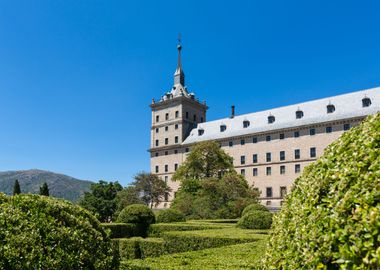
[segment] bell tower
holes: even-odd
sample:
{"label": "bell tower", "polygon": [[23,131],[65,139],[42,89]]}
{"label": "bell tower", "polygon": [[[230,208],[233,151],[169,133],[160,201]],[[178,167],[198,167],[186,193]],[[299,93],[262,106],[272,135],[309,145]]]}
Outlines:
{"label": "bell tower", "polygon": [[171,89],[162,96],[159,101],[152,100],[150,106],[152,115],[151,132],[151,139],[149,151],[151,155],[151,172],[157,174],[165,180],[172,187],[173,191],[176,191],[178,183],[174,183],[170,181],[172,175],[185,158],[185,153],[189,150],[182,146],[182,142],[186,139],[192,129],[196,127],[198,123],[206,122],[206,112],[208,108],[205,103],[198,100],[193,92],[189,92],[185,84],[185,75],[182,66],[182,58],[181,60],[182,46],[180,40],[177,46],[178,55],[177,66],[174,75],[174,83]]}

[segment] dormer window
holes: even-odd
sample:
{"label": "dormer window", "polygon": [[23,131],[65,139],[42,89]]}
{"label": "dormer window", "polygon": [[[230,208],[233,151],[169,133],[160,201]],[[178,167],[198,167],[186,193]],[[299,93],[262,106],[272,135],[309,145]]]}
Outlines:
{"label": "dormer window", "polygon": [[327,113],[333,113],[335,110],[335,106],[331,104],[330,104],[328,105],[327,106]]}
{"label": "dormer window", "polygon": [[362,107],[369,107],[371,104],[371,99],[367,97],[366,97],[362,99]]}
{"label": "dormer window", "polygon": [[297,110],[296,113],[296,119],[301,119],[304,115],[303,111],[299,110]]}
{"label": "dormer window", "polygon": [[198,129],[198,136],[202,136],[204,133],[204,129]]}
{"label": "dormer window", "polygon": [[268,116],[268,124],[271,124],[275,122],[275,117],[273,115],[269,115],[271,116]]}
{"label": "dormer window", "polygon": [[221,125],[220,126],[220,132],[224,132],[226,130],[226,126],[227,125],[223,124]]}
{"label": "dormer window", "polygon": [[246,128],[250,126],[250,121],[246,120],[244,120],[243,123],[243,127]]}

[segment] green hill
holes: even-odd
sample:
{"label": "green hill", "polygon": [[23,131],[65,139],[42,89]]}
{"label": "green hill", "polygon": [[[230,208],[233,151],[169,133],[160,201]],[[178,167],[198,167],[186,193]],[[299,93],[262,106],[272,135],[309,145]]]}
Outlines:
{"label": "green hill", "polygon": [[74,202],[78,201],[79,197],[86,191],[89,191],[90,185],[94,182],[81,180],[65,175],[46,171],[33,169],[33,170],[10,171],[0,172],[0,191],[5,193],[11,195],[13,191],[13,186],[16,179],[19,181],[22,193],[32,193],[37,194],[41,185],[45,182],[48,184],[50,195],[59,198],[63,198]]}

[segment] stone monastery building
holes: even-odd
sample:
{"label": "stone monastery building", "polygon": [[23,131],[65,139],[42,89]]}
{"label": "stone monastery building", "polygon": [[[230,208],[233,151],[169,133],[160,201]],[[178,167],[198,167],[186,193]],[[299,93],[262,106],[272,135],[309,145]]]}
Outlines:
{"label": "stone monastery building", "polygon": [[200,141],[213,140],[219,142],[221,148],[233,157],[235,169],[246,177],[248,183],[259,189],[261,203],[271,208],[279,208],[285,195],[290,191],[293,182],[302,172],[303,168],[321,156],[325,148],[345,131],[358,124],[368,115],[376,113],[380,110],[380,87],[351,93],[248,114],[235,116],[233,106],[230,117],[207,122],[206,117],[207,105],[201,102],[195,97],[194,93],[190,93],[185,85],[185,75],[182,68],[181,59],[181,45],[178,45],[178,62],[174,77],[174,84],[171,90],[163,95],[159,101],[152,100],[150,107],[152,111],[151,144],[150,150],[151,160],[151,171],[166,180],[173,190],[173,194],[168,194],[163,207],[168,207],[180,183],[170,181],[171,177],[175,171],[184,161],[192,146]]}

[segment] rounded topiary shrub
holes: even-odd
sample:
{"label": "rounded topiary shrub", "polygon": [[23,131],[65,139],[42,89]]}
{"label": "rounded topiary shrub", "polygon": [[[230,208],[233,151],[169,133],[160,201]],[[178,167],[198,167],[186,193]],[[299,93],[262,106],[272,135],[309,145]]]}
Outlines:
{"label": "rounded topiary shrub", "polygon": [[178,222],[182,222],[186,220],[185,217],[185,215],[181,212],[177,210],[172,209],[168,209],[166,210],[162,210],[158,212],[157,217],[157,223],[165,223]]}
{"label": "rounded topiary shrub", "polygon": [[260,211],[255,210],[257,211],[251,211],[242,216],[239,220],[237,224],[238,227],[246,229],[268,229],[271,227],[272,221],[272,215],[273,214],[268,211]]}
{"label": "rounded topiary shrub", "polygon": [[283,207],[275,219],[268,249],[263,264],[262,269],[379,269],[380,261],[380,137],[380,114],[369,117],[359,126],[348,131],[326,149],[324,155],[305,169],[301,177],[296,180],[291,194],[287,197]]}
{"label": "rounded topiary shrub", "polygon": [[69,202],[44,196],[32,195],[26,195],[6,196],[0,193],[0,237],[1,241],[0,250],[0,269],[59,269],[118,269],[118,257],[114,251],[111,241],[96,218],[80,207]]}
{"label": "rounded topiary shrub", "polygon": [[120,213],[117,219],[117,222],[125,223],[129,223],[136,224],[136,226],[138,226],[139,235],[144,237],[150,224],[156,223],[155,222],[155,216],[153,212],[150,208],[145,205],[139,204],[133,204],[124,208]]}
{"label": "rounded topiary shrub", "polygon": [[251,204],[244,208],[243,213],[242,211],[242,216],[243,216],[248,213],[254,211],[262,211],[269,212],[269,211],[265,206],[258,203],[253,203],[255,204]]}

